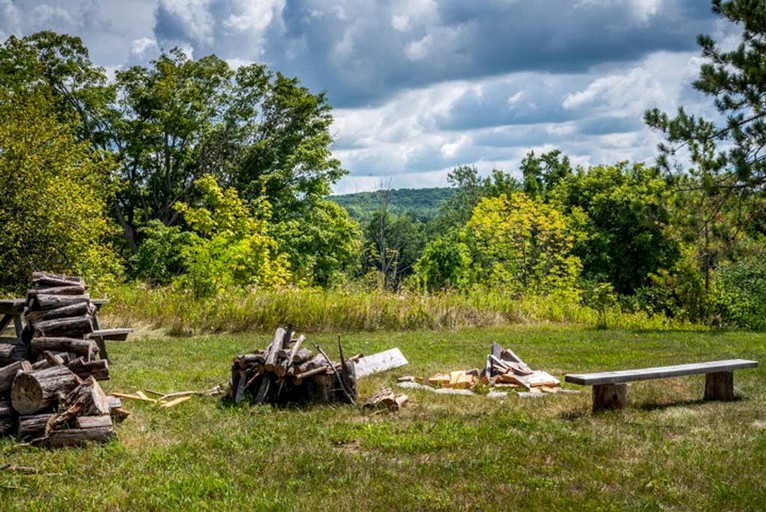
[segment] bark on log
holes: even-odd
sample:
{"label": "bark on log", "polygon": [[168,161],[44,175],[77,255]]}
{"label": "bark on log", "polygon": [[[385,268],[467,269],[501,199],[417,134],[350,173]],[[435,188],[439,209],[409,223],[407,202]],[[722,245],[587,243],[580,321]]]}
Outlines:
{"label": "bark on log", "polygon": [[0,435],[10,435],[14,433],[16,426],[16,416],[15,412],[12,408],[10,402],[6,401],[0,401]]}
{"label": "bark on log", "polygon": [[84,278],[80,276],[76,276],[35,271],[32,275],[33,284],[38,287],[47,287],[67,285],[84,285],[85,283]]}
{"label": "bark on log", "polygon": [[49,420],[54,414],[38,414],[40,415],[22,416],[19,419],[18,436],[22,439],[35,439],[44,437],[46,428]]}
{"label": "bark on log", "polygon": [[90,303],[90,298],[88,294],[84,294],[79,296],[55,295],[40,294],[35,297],[29,299],[29,307],[33,310],[49,310],[81,303]]}
{"label": "bark on log", "polygon": [[285,359],[280,364],[276,369],[277,376],[282,377],[286,375],[293,364],[294,359],[299,350],[302,343],[305,339],[306,336],[300,335]]}
{"label": "bark on log", "polygon": [[32,365],[27,361],[18,361],[0,369],[0,393],[4,393],[10,389],[11,389],[13,382],[18,372],[27,372],[32,371]]}
{"label": "bark on log", "polygon": [[105,381],[110,380],[110,374],[107,360],[103,359],[94,361],[85,361],[81,356],[67,364],[68,368],[79,377],[83,379],[93,376],[98,381]]}
{"label": "bark on log", "polygon": [[608,384],[594,385],[592,388],[592,408],[593,412],[597,412],[605,410],[622,410],[627,407],[628,393],[628,387],[626,383],[618,383],[616,384]]}
{"label": "bark on log", "polygon": [[27,298],[36,297],[41,294],[54,295],[81,295],[85,294],[85,285],[65,285],[63,286],[52,287],[40,289],[33,289],[27,290]]}
{"label": "bark on log", "polygon": [[64,430],[57,430],[51,431],[45,443],[51,447],[80,446],[89,442],[106,443],[113,439],[115,435],[113,428],[109,427],[79,428]]}
{"label": "bark on log", "polygon": [[706,373],[704,397],[705,400],[711,400],[730,401],[734,400],[733,371],[727,372]]}
{"label": "bark on log", "polygon": [[92,316],[95,312],[95,306],[86,302],[81,302],[53,309],[45,310],[27,311],[24,316],[27,322],[35,322],[43,320],[50,320],[60,318],[73,317],[85,315]]}
{"label": "bark on log", "polygon": [[40,353],[45,351],[64,352],[70,352],[89,360],[93,359],[98,352],[98,348],[94,342],[90,340],[62,337],[36,337],[31,340],[30,347],[33,352]]}
{"label": "bark on log", "polygon": [[93,332],[93,328],[92,317],[88,315],[83,315],[78,317],[61,318],[36,322],[33,324],[35,337],[59,337],[82,338]]}
{"label": "bark on log", "polygon": [[55,405],[58,401],[60,395],[65,395],[81,384],[81,380],[65,366],[61,366],[38,371],[24,372],[17,375],[13,382],[11,389],[11,400],[14,408],[20,415],[31,415],[47,407]]}
{"label": "bark on log", "polygon": [[14,341],[12,342],[4,342],[0,343],[0,367],[2,367],[12,363],[28,359],[28,346],[20,342]]}

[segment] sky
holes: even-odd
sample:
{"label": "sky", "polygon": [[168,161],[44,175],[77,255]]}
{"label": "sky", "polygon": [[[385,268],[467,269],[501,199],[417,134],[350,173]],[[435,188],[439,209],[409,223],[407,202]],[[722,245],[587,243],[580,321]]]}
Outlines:
{"label": "sky", "polygon": [[458,165],[475,165],[483,175],[497,168],[517,176],[520,162],[531,149],[537,154],[559,148],[575,164],[584,166],[614,163],[623,160],[653,162],[660,136],[643,125],[642,112],[654,106],[672,114],[681,104],[691,112],[711,114],[712,102],[691,87],[701,62],[695,36],[708,33],[725,45],[737,40],[733,28],[714,17],[706,0],[137,0],[0,0],[0,40],[48,29],[80,36],[90,51],[91,60],[111,73],[130,64],[148,64],[162,52],[178,45],[195,59],[213,53],[235,66],[257,61],[298,79],[314,92],[325,91],[333,108],[333,153],[350,173],[333,187],[337,194],[381,189],[446,186],[448,172]]}

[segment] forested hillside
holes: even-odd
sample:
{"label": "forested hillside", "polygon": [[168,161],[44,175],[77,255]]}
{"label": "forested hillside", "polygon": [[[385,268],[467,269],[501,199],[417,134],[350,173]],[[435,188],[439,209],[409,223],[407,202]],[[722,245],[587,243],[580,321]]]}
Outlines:
{"label": "forested hillside", "polygon": [[421,221],[427,221],[436,217],[444,203],[454,196],[455,189],[443,187],[436,188],[382,190],[330,196],[329,199],[346,208],[353,218],[363,223],[369,221],[375,212],[381,209],[381,205],[387,203],[394,214],[408,214]]}

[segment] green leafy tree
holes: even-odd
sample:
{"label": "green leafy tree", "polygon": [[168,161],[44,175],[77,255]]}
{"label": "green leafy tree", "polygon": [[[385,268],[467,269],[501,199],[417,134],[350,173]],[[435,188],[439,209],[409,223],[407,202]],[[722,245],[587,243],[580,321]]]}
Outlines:
{"label": "green leafy tree", "polygon": [[393,212],[389,194],[381,194],[380,199],[380,206],[364,229],[364,246],[362,256],[362,270],[368,274],[372,271],[377,272],[381,278],[381,285],[386,289],[398,289],[403,279],[412,274],[414,264],[421,255],[425,241],[422,224],[414,222],[408,215],[398,215]]}
{"label": "green leafy tree", "polygon": [[90,61],[88,51],[79,37],[47,31],[43,31],[21,38],[10,36],[0,47],[0,89],[18,94],[37,91],[50,97],[52,107],[61,120],[73,126],[76,137],[80,140],[86,140],[103,149],[108,138],[107,127],[107,112],[115,94],[114,86],[109,84],[104,69],[95,65]]}
{"label": "green leafy tree", "polygon": [[105,210],[113,191],[110,187],[114,166],[108,156],[95,151],[88,143],[76,141],[77,122],[56,112],[55,101],[41,90],[10,94],[0,90],[0,175],[0,223],[3,227],[3,235],[0,239],[0,287],[20,291],[26,286],[32,270],[45,270],[75,273],[85,275],[93,286],[102,283],[118,272],[111,247],[104,241],[112,229]]}
{"label": "green leafy tree", "polygon": [[551,192],[560,181],[571,175],[573,171],[569,162],[569,158],[561,153],[560,150],[554,150],[537,157],[533,151],[528,152],[526,156],[521,163],[521,170],[523,178],[523,190],[528,197],[535,198],[541,198],[546,201]]}
{"label": "green leafy tree", "polygon": [[344,208],[329,200],[319,200],[303,217],[284,220],[273,225],[273,233],[283,251],[288,255],[290,266],[297,280],[309,285],[330,286],[344,283],[359,265],[362,245],[362,233],[359,225]]}
{"label": "green leafy tree", "polygon": [[657,169],[638,164],[630,165],[624,162],[611,166],[599,166],[578,170],[560,181],[552,193],[551,201],[565,212],[582,211],[588,216],[584,225],[587,235],[577,240],[574,252],[583,262],[583,278],[593,282],[610,282],[618,293],[628,295],[643,286],[651,285],[650,274],[673,267],[679,255],[678,241],[671,228],[671,212],[668,205],[673,190]]}
{"label": "green leafy tree", "polygon": [[464,288],[472,282],[471,271],[471,265],[472,261],[469,247],[454,233],[447,236],[440,237],[427,243],[420,258],[415,265],[415,275],[417,284],[423,288],[430,291],[455,288],[457,289]]}
{"label": "green leafy tree", "polygon": [[280,253],[277,242],[269,232],[268,220],[271,208],[266,200],[260,201],[249,207],[238,195],[234,188],[223,190],[212,175],[205,175],[194,182],[200,193],[199,207],[180,202],[174,205],[192,231],[188,244],[181,248],[181,256],[186,272],[179,280],[181,284],[192,289],[197,296],[211,296],[232,286],[272,287],[287,283],[291,277],[286,255]]}
{"label": "green leafy tree", "polygon": [[495,198],[484,198],[475,208],[471,219],[466,226],[477,282],[489,286],[498,286],[516,295],[531,294],[577,294],[576,284],[581,268],[580,259],[571,253],[578,235],[578,223],[549,204],[527,197],[524,193],[518,192],[508,196],[502,195]]}

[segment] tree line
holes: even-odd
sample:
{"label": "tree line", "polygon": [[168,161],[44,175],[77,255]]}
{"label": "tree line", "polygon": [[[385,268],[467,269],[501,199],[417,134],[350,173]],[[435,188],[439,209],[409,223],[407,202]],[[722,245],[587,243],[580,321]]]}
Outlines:
{"label": "tree line", "polygon": [[645,123],[665,136],[655,165],[625,162],[583,168],[575,166],[559,151],[527,155],[516,172],[496,170],[486,177],[470,166],[456,167],[448,177],[454,191],[433,216],[395,210],[384,192],[373,213],[358,222],[328,197],[332,186],[347,172],[332,154],[331,108],[324,93],[312,93],[297,80],[254,63],[235,69],[213,55],[194,60],[175,48],[148,64],[117,71],[112,79],[91,61],[80,38],[48,31],[21,38],[11,36],[0,47],[0,178],[0,222],[5,228],[0,244],[0,287],[10,293],[22,290],[32,269],[78,272],[105,287],[128,279],[185,289],[198,296],[210,296],[233,287],[257,289],[289,285],[327,287],[349,284],[396,291],[404,289],[426,293],[488,288],[514,295],[551,295],[596,306],[641,309],[691,320],[759,328],[766,327],[766,273],[764,231],[766,52],[766,5],[748,0],[711,1],[715,13],[742,29],[738,47],[723,50],[708,36],[698,37],[704,62],[693,87],[711,97],[719,116],[711,122],[680,109],[674,116],[654,109],[645,113]]}

